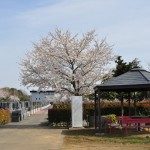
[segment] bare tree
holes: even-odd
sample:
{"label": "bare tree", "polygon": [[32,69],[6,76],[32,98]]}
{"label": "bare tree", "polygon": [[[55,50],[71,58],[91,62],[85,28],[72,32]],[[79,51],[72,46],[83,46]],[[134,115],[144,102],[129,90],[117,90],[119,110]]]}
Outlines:
{"label": "bare tree", "polygon": [[108,45],[105,39],[101,40],[102,41],[96,40],[97,36],[94,31],[87,32],[87,33],[80,36],[78,34],[72,35],[70,31],[63,31],[57,28],[54,33],[50,32],[47,36],[41,39],[38,43],[34,44],[34,47],[32,51],[27,52],[25,59],[20,62],[22,67],[21,72],[21,77],[23,85],[31,87],[31,86],[35,86],[41,88],[51,87],[57,90],[66,91],[73,95],[82,95],[90,92],[93,88],[93,84],[94,84],[101,79],[107,69],[108,64],[115,59],[115,57],[112,52],[112,47]]}

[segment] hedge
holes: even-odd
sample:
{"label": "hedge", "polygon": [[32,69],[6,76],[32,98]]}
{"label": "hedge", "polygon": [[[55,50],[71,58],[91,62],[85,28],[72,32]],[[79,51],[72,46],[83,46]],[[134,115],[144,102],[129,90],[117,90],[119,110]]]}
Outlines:
{"label": "hedge", "polygon": [[10,122],[10,111],[9,110],[5,110],[1,109],[0,112],[0,125],[6,124]]}
{"label": "hedge", "polygon": [[58,109],[54,108],[52,109],[48,109],[48,120],[50,124],[50,125],[55,126],[69,126],[69,125],[71,122],[71,109]]}
{"label": "hedge", "polygon": [[[48,112],[48,119],[50,124],[53,125],[59,126],[61,123],[66,125],[70,124],[71,120],[71,104],[69,103],[57,103],[53,105],[53,109],[49,109]],[[102,101],[101,104],[101,115],[105,115],[114,114],[118,116],[122,115],[121,114],[121,103],[118,101]],[[87,121],[89,120],[89,116],[94,116],[94,102],[89,102],[87,103],[83,103],[83,119],[87,120]],[[150,107],[146,107],[149,106],[142,103],[137,103],[136,106],[136,111],[138,115],[150,115]],[[129,111],[128,102],[124,102],[124,106],[123,107],[124,111],[124,115],[127,116],[129,115]],[[135,115],[135,112],[134,105],[135,104],[131,103],[131,115]],[[96,112],[97,114],[98,116],[98,112]]]}

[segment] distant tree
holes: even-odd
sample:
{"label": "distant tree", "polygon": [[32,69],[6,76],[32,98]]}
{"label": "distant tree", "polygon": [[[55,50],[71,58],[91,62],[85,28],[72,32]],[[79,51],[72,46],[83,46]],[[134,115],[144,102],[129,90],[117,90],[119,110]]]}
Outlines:
{"label": "distant tree", "polygon": [[94,31],[88,32],[79,37],[78,35],[72,35],[70,31],[63,32],[62,30],[56,29],[54,33],[50,32],[47,37],[45,37],[35,44],[33,50],[27,53],[26,57],[21,63],[22,68],[21,73],[21,77],[23,85],[31,87],[31,86],[35,86],[41,88],[47,88],[51,87],[57,91],[61,91],[67,92],[71,95],[81,95],[88,94],[93,90],[93,86],[97,81],[101,80],[103,75],[108,69],[107,65],[112,61],[114,61],[115,58],[112,52],[112,47],[108,45],[105,39],[101,40],[102,41],[97,40],[97,37]]}
{"label": "distant tree", "polygon": [[29,100],[29,96],[20,90],[18,90],[15,88],[10,88],[6,87],[8,88],[1,88],[0,91],[0,99],[3,100],[7,100],[7,101],[11,100],[18,101],[22,101]]}
{"label": "distant tree", "polygon": [[8,99],[10,95],[8,91],[1,89],[0,90],[0,100],[8,100]]}
{"label": "distant tree", "polygon": [[14,101],[20,101],[19,97],[15,95],[10,95],[9,100]]}
{"label": "distant tree", "polygon": [[23,91],[22,90],[18,90],[16,91],[18,98],[21,100],[19,101],[24,101],[29,100],[29,95]]}
{"label": "distant tree", "polygon": [[115,60],[116,66],[116,68],[112,71],[113,73],[113,77],[115,77],[127,72],[135,68],[141,68],[140,61],[136,58],[132,61],[128,63],[126,61],[125,63],[121,56],[118,56],[116,62]]}

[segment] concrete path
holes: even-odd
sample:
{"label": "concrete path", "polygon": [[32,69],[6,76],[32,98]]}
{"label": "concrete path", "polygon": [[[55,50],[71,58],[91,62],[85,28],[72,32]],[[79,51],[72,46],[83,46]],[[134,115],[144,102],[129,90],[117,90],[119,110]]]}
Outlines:
{"label": "concrete path", "polygon": [[5,150],[61,150],[62,148],[63,140],[62,129],[50,129],[48,125],[47,127],[48,120],[47,122],[47,109],[43,110],[42,110],[33,115],[24,119],[23,121],[19,122],[12,122],[9,124],[4,126],[0,126],[0,149]]}
{"label": "concrete path", "polygon": [[37,112],[28,117],[27,117],[23,120],[19,122],[11,122],[8,124],[2,127],[13,128],[28,128],[35,127],[33,128],[37,127],[35,128],[39,127],[43,127],[41,128],[47,127],[48,123],[48,119],[47,121],[48,115],[48,110],[46,109],[38,111]]}

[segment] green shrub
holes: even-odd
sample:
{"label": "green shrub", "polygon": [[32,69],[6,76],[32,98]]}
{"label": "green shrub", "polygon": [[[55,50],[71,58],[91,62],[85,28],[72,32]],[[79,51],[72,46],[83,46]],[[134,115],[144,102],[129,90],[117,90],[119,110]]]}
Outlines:
{"label": "green shrub", "polygon": [[116,123],[118,121],[116,115],[115,114],[111,114],[106,116],[108,117],[106,118],[110,119],[112,123]]}

